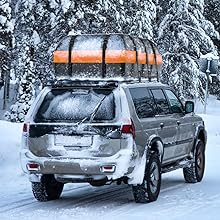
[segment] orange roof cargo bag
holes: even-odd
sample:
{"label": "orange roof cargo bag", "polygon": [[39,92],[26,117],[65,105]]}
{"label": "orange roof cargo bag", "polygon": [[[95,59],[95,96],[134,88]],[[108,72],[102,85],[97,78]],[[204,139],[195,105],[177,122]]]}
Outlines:
{"label": "orange roof cargo bag", "polygon": [[113,78],[117,77],[130,78],[149,78],[147,79],[156,78],[158,81],[158,69],[162,63],[162,58],[153,42],[149,40],[122,34],[88,34],[86,35],[69,35],[60,42],[53,54],[53,61],[55,65],[55,73],[56,77],[61,77],[65,78],[69,77],[80,78]]}

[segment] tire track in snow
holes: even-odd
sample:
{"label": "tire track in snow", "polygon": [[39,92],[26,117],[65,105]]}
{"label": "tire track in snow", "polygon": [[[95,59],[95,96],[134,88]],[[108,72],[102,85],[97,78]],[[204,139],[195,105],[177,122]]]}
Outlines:
{"label": "tire track in snow", "polygon": [[[0,209],[0,213],[13,212],[11,213],[17,212],[34,209],[47,209],[50,207],[54,208],[52,209],[61,208],[65,209],[68,208],[72,208],[81,206],[85,206],[91,204],[93,205],[98,202],[105,201],[112,198],[116,198],[123,195],[131,190],[130,187],[121,188],[117,189],[117,187],[110,187],[106,189],[102,190],[101,188],[96,188],[94,191],[90,186],[86,186],[86,187],[82,187],[78,190],[77,188],[70,190],[65,191],[64,194],[70,193],[68,194],[74,193],[77,189],[77,194],[78,194],[76,199],[70,195],[66,196],[62,199],[54,201],[46,202],[46,206],[45,208],[45,203],[42,203],[35,200],[33,200],[33,196],[27,199],[25,199],[19,200],[13,203],[2,205]],[[83,189],[81,188],[86,188],[86,192],[81,193],[79,192]]]}
{"label": "tire track in snow", "polygon": [[[106,188],[97,188],[87,185],[83,186],[77,188],[69,189],[64,190],[60,200],[51,201],[44,203],[39,202],[34,199],[33,194],[28,198],[19,200],[12,203],[5,204],[0,206],[0,213],[11,212],[13,213],[16,212],[28,210],[34,210],[38,209],[42,210],[50,208],[55,209],[53,210],[60,209],[67,209],[86,206],[90,206],[91,207],[97,204],[103,205],[103,201],[105,204],[118,202],[118,198],[124,198],[120,201],[120,208],[112,212],[114,212],[120,209],[126,209],[133,206],[134,202],[132,194],[132,190],[130,186],[125,185],[119,186],[115,185],[109,186],[103,186]],[[161,193],[179,188],[181,185],[185,185],[183,183],[172,186],[162,186]],[[132,204],[128,201],[132,200]]]}
{"label": "tire track in snow", "polygon": [[[131,212],[131,210],[134,210],[135,213],[135,209],[141,205],[145,205],[143,204],[137,204],[133,202],[131,203],[126,203],[122,205],[124,206],[120,207],[114,207],[116,208],[105,215],[108,216],[106,215],[111,216],[112,216],[112,219],[116,219],[114,218],[119,217],[120,219],[120,213],[126,214],[127,213]],[[168,193],[167,192],[175,190],[179,188],[184,185],[186,184],[184,183],[180,183],[178,184],[169,186],[165,186],[163,185],[159,196],[164,193]],[[147,205],[147,204],[148,203],[144,204]],[[103,217],[104,219],[104,216]]]}
{"label": "tire track in snow", "polygon": [[[40,203],[36,200],[35,199],[33,195],[31,194],[28,195],[30,196],[24,196],[27,198],[22,197],[22,199],[20,200],[15,201],[11,201],[5,204],[0,205],[0,213],[2,213],[19,208],[25,206],[36,203],[38,204]],[[76,188],[70,189],[65,189],[63,193],[73,192],[77,190],[77,191],[82,189],[85,188],[90,188],[87,186],[81,186]]]}

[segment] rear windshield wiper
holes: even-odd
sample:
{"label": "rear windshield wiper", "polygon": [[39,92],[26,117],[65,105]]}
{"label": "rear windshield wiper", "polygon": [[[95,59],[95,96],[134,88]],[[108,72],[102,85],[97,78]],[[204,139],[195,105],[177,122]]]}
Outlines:
{"label": "rear windshield wiper", "polygon": [[89,123],[91,123],[95,117],[97,112],[99,109],[101,105],[105,99],[108,95],[105,95],[96,106],[93,111],[90,115],[89,119]]}
{"label": "rear windshield wiper", "polygon": [[101,105],[105,99],[108,95],[105,95],[99,102],[95,107],[91,113],[80,121],[76,123],[76,125],[77,127],[87,120],[89,119],[89,123],[91,123],[95,117],[97,112],[99,109]]}

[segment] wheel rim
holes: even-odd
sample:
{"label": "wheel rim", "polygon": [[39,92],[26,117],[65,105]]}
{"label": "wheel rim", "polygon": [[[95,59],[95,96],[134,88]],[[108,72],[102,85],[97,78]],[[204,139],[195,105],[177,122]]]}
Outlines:
{"label": "wheel rim", "polygon": [[202,176],[204,171],[204,160],[205,162],[204,157],[204,153],[202,149],[200,148],[202,147],[199,147],[197,152],[196,163],[196,167],[198,175],[201,179]]}
{"label": "wheel rim", "polygon": [[159,170],[158,166],[156,162],[154,162],[151,164],[150,171],[150,183],[149,181],[151,192],[154,193],[156,192],[158,188],[159,176]]}

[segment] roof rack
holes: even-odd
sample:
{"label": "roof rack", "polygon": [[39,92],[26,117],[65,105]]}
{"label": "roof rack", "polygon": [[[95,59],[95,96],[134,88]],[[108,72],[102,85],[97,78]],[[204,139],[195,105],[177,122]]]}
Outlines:
{"label": "roof rack", "polygon": [[56,77],[72,78],[75,77],[77,78],[82,77],[92,78],[96,77],[107,78],[121,77],[125,79],[136,78],[139,82],[143,79],[148,79],[150,82],[154,77],[159,82],[159,68],[162,63],[162,58],[153,42],[149,40],[122,34],[87,34],[85,35],[70,35],[64,38],[59,44],[54,52],[53,56],[55,68],[55,73]]}
{"label": "roof rack", "polygon": [[123,80],[111,79],[98,79],[93,80],[87,79],[66,79],[59,79],[61,80],[56,80],[51,82],[46,85],[54,88],[67,87],[95,87],[104,88],[108,87],[109,88],[116,88],[118,85],[122,83],[126,83],[131,84],[140,82],[136,79],[132,80],[132,79]]}

